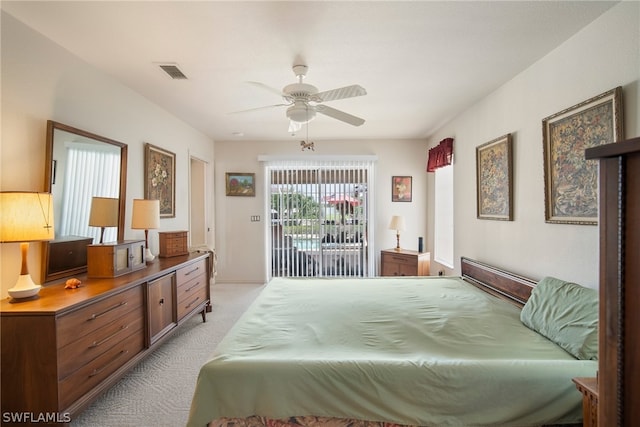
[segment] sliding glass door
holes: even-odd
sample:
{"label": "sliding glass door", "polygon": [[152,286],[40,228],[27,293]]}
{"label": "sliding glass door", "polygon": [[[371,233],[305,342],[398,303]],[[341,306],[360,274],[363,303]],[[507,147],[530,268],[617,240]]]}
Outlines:
{"label": "sliding glass door", "polygon": [[332,277],[366,277],[374,272],[373,261],[370,251],[372,237],[369,227],[371,220],[371,196],[369,191],[373,178],[373,161],[268,161],[266,168],[269,187],[268,210],[271,216],[269,237],[270,255],[270,272],[272,277],[300,277],[309,276]]}

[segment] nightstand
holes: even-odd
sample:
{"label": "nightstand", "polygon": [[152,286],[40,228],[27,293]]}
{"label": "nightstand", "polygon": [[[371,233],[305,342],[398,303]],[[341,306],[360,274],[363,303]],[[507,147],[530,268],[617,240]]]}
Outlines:
{"label": "nightstand", "polygon": [[381,250],[381,276],[428,276],[430,273],[430,252],[420,252],[402,249],[398,250],[395,249]]}
{"label": "nightstand", "polygon": [[598,392],[597,377],[578,377],[573,379],[577,389],[583,394],[583,427],[597,427],[598,423]]}

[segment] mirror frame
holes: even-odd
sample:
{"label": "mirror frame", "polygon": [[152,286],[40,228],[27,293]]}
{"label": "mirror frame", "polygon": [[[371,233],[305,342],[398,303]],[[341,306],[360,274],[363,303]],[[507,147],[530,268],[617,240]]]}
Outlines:
{"label": "mirror frame", "polygon": [[[52,190],[52,171],[53,158],[54,136],[55,130],[60,130],[75,134],[102,142],[120,147],[120,178],[117,239],[122,241],[124,237],[125,211],[126,201],[127,162],[128,146],[123,143],[51,120],[47,120],[47,124],[45,154],[45,183],[44,187],[45,191],[50,193]],[[87,272],[87,265],[50,274],[48,271],[49,257],[49,242],[43,242],[42,249],[42,282],[44,286],[47,282]]]}

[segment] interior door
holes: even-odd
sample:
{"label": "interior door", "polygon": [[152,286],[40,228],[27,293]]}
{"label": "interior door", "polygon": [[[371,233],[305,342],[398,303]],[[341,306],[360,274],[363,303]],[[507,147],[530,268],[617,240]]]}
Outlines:
{"label": "interior door", "polygon": [[189,231],[189,247],[208,247],[208,240],[209,230],[207,218],[207,202],[208,198],[206,189],[207,163],[195,157],[190,157],[190,212]]}

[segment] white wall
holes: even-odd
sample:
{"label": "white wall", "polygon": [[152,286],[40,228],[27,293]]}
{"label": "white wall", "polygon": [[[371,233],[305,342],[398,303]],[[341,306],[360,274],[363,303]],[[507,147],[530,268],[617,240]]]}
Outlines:
{"label": "white wall", "polygon": [[[471,256],[536,278],[551,275],[597,287],[598,240],[597,227],[545,224],[541,119],[612,88],[623,85],[626,137],[640,136],[639,111],[639,3],[623,1],[546,57],[444,126],[428,140],[432,146],[445,137],[455,137],[455,189],[456,257]],[[45,120],[52,119],[129,144],[127,212],[131,212],[131,199],[143,196],[142,168],[146,141],[177,154],[177,188],[187,187],[189,154],[210,162],[216,178],[209,178],[216,199],[209,204],[216,220],[210,240],[219,254],[218,281],[241,282],[261,282],[265,280],[264,222],[250,223],[250,215],[263,215],[264,194],[260,190],[255,198],[229,198],[224,195],[224,172],[262,172],[257,158],[259,154],[302,154],[296,140],[265,142],[224,141],[215,143],[215,166],[213,144],[208,138],[2,12],[2,117],[0,173],[2,190],[43,190]],[[405,214],[409,227],[401,236],[401,246],[415,250],[418,235],[425,237],[429,251],[433,244],[433,176],[424,172],[427,141],[323,141],[317,137],[315,154],[377,154],[376,252],[395,245],[395,234],[386,228],[392,214]],[[506,133],[514,134],[515,220],[511,222],[476,220],[475,147]],[[0,244],[2,291],[4,296],[19,273],[19,250],[16,244]],[[414,177],[413,203],[391,203],[391,175],[410,175]],[[164,231],[188,228],[187,192],[177,191],[177,218],[161,220]],[[34,277],[40,277],[40,249],[37,244],[31,247],[29,262]],[[143,233],[126,229],[126,238],[143,238]],[[157,245],[157,233],[151,232],[151,246]]]}
{"label": "white wall", "polygon": [[[459,256],[467,256],[512,270],[536,279],[549,275],[597,288],[598,274],[598,227],[583,225],[545,224],[542,128],[542,119],[618,86],[623,86],[625,137],[630,138],[640,135],[639,107],[640,101],[640,2],[623,2],[613,8],[532,66],[441,128],[429,141],[432,146],[445,137],[455,137],[455,196],[455,255],[459,272]],[[510,132],[514,138],[514,222],[482,220],[476,219],[476,187],[475,150],[477,146]],[[429,207],[429,247],[432,248],[433,210]],[[429,194],[433,194],[433,176],[428,177]]]}
{"label": "white wall", "polygon": [[[218,282],[263,282],[267,279],[265,243],[266,229],[270,224],[269,218],[265,218],[264,211],[265,196],[261,165],[258,161],[259,155],[312,157],[316,155],[374,155],[378,157],[376,168],[376,186],[369,191],[375,191],[375,220],[374,224],[376,268],[379,269],[379,250],[396,247],[395,232],[387,228],[392,215],[404,215],[408,229],[401,234],[401,247],[417,251],[418,236],[426,236],[426,211],[427,205],[426,182],[426,140],[371,140],[349,141],[323,141],[312,138],[315,142],[315,152],[301,152],[298,139],[271,142],[255,141],[216,141],[216,189],[216,250],[218,254]],[[225,197],[225,172],[235,172],[256,173],[256,197]],[[391,202],[391,177],[395,175],[408,175],[413,177],[412,203]],[[262,220],[258,222],[250,222],[251,215],[260,215]]]}
{"label": "white wall", "polygon": [[[125,238],[145,238],[142,231],[130,229],[132,199],[144,197],[143,171],[144,157],[144,143],[148,142],[176,153],[176,218],[161,219],[161,230],[187,230],[189,224],[188,205],[188,192],[178,190],[188,187],[189,156],[193,155],[208,162],[210,166],[209,187],[213,189],[213,164],[214,156],[213,141],[147,100],[30,29],[2,11],[1,31],[2,43],[2,115],[0,175],[2,190],[42,191],[44,187],[45,139],[47,120],[53,120],[128,144],[128,174],[126,200]],[[18,244],[1,244],[0,248],[1,262],[1,295],[6,297],[6,290],[12,287],[20,272],[20,252]],[[40,244],[32,244],[29,253],[29,268],[34,281],[40,283]],[[150,244],[157,254],[157,231],[150,231]],[[211,200],[209,212],[213,212],[213,200]],[[214,244],[212,232],[208,240]]]}

